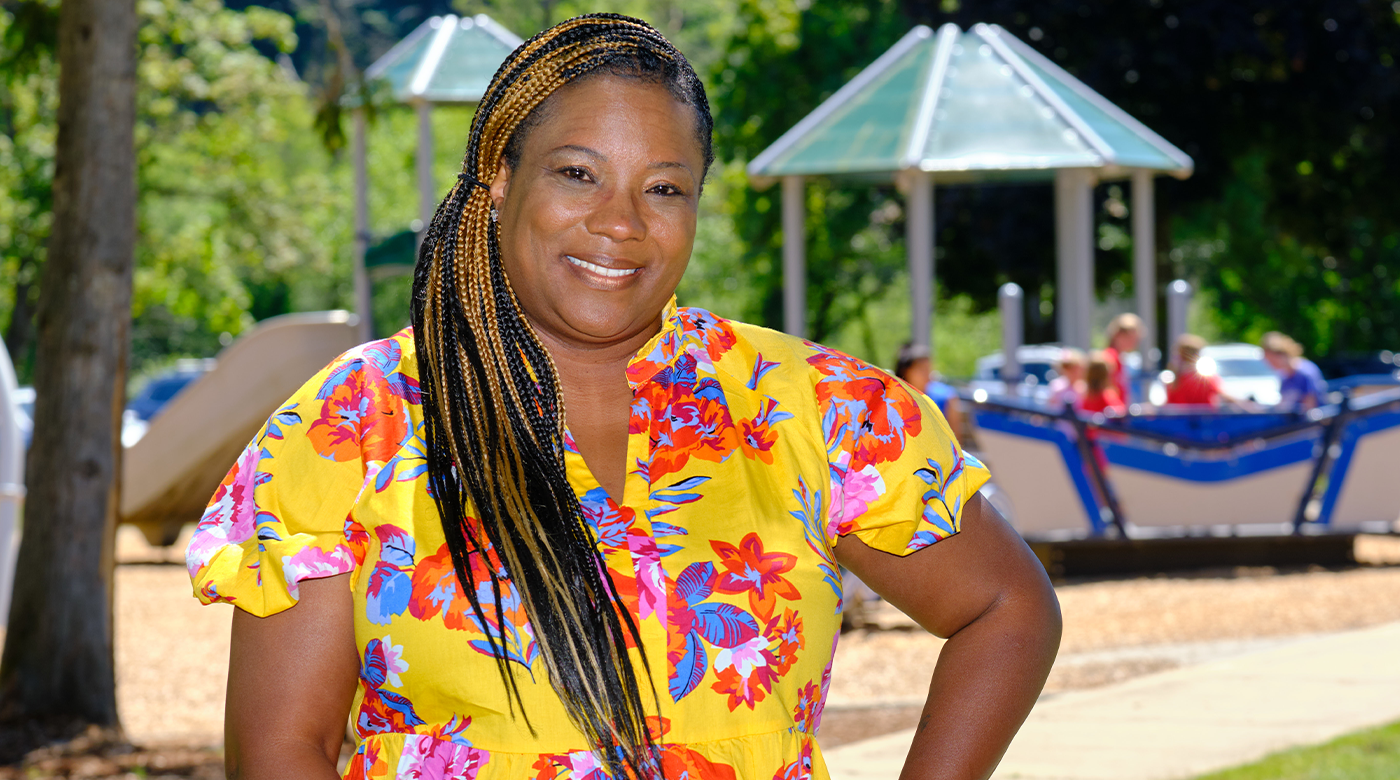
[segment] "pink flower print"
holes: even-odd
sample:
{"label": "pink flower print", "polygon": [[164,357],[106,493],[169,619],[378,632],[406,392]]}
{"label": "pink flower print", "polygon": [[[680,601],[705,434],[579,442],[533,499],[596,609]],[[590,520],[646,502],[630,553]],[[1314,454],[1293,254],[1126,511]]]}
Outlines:
{"label": "pink flower print", "polygon": [[354,571],[354,556],[346,545],[338,545],[329,552],[313,545],[304,548],[289,556],[282,556],[282,572],[288,591],[293,598],[299,598],[299,582],[306,579],[323,578]]}
{"label": "pink flower print", "polygon": [[885,494],[886,490],[881,474],[874,465],[868,464],[858,471],[849,471],[851,456],[849,452],[842,451],[832,466],[832,494],[829,508],[827,534],[829,539],[849,532],[854,522],[868,511],[869,505]]}
{"label": "pink flower print", "polygon": [[441,740],[427,735],[410,735],[405,737],[404,745],[396,771],[396,778],[411,778],[415,780],[475,780],[482,766],[489,762],[490,753],[465,744]]}
{"label": "pink flower print", "polygon": [[228,544],[240,544],[253,538],[256,529],[258,509],[254,497],[255,488],[271,479],[271,475],[256,471],[263,455],[261,449],[254,441],[245,448],[211,500],[200,521],[186,553],[187,568],[192,577],[212,560],[215,552]]}
{"label": "pink flower print", "polygon": [[654,615],[664,624],[667,616],[666,599],[666,573],[661,564],[661,554],[654,537],[638,533],[629,533],[628,542],[636,572],[636,586],[639,605],[639,617],[644,620]]}
{"label": "pink flower print", "polygon": [[389,687],[402,688],[402,681],[399,675],[408,670],[409,666],[407,662],[403,660],[403,645],[394,645],[390,635],[386,635],[377,643],[371,643],[366,652],[366,663],[374,665],[379,670]]}

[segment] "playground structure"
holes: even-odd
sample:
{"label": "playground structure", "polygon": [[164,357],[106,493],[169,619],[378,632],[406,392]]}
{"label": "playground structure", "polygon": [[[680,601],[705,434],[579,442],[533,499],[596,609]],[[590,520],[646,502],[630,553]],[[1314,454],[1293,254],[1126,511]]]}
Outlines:
{"label": "playground structure", "polygon": [[144,436],[123,452],[120,521],[137,526],[153,545],[173,544],[184,524],[197,521],[218,484],[247,443],[275,409],[309,379],[339,355],[359,344],[359,319],[346,311],[287,314],[263,321],[219,354],[215,368],[181,392],[154,418]]}
{"label": "playground structure", "polygon": [[[1056,414],[1024,399],[969,392],[964,398],[975,420],[977,441],[996,478],[1013,525],[1027,538],[1049,540],[1104,536],[1140,539],[1169,536],[1281,535],[1372,532],[1391,533],[1400,514],[1400,492],[1395,464],[1400,461],[1400,386],[1361,395],[1344,394],[1341,401],[1303,413],[1156,412],[1080,419],[1071,412]],[[1089,447],[1100,446],[1108,469],[1102,469]]]}

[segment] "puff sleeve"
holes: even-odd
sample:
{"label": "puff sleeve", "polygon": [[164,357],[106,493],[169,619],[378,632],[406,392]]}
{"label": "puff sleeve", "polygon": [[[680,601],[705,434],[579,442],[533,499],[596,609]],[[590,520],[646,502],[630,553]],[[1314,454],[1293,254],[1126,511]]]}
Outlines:
{"label": "puff sleeve", "polygon": [[959,532],[962,513],[968,501],[990,477],[985,465],[960,448],[942,415],[928,398],[881,370],[849,356],[819,346],[808,360],[811,365],[830,471],[829,540],[834,545],[838,536],[853,534],[870,547],[896,555],[907,555]]}
{"label": "puff sleeve", "polygon": [[348,517],[370,472],[371,450],[388,435],[381,418],[393,418],[394,408],[385,409],[384,377],[365,353],[394,342],[374,342],[342,355],[303,385],[286,403],[279,407],[240,455],[212,498],[185,553],[196,596],[204,603],[229,602],[253,614],[267,617],[295,605],[300,582],[354,571],[357,555],[348,540]]}

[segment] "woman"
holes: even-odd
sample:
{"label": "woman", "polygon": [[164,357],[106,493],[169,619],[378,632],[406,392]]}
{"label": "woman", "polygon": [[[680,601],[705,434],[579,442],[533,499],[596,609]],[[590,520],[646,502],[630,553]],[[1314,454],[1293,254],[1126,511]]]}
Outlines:
{"label": "woman", "polygon": [[960,403],[956,388],[943,381],[933,369],[929,349],[925,346],[906,343],[901,347],[896,360],[895,376],[903,380],[929,397],[943,415],[956,440],[962,440]]}
{"label": "woman", "polygon": [[187,556],[200,599],[235,603],[225,747],[231,777],[332,778],[348,715],[356,743],[345,777],[587,778],[622,777],[756,778],[826,776],[814,741],[839,615],[839,562],[947,641],[911,757],[909,776],[985,777],[1032,705],[1052,661],[1060,624],[1052,590],[1022,542],[976,493],[986,471],[959,450],[931,407],[875,368],[814,345],[670,302],[693,247],[699,193],[711,158],[709,104],[681,54],[642,21],[596,14],[563,23],[527,41],[502,65],[475,115],[461,176],[428,228],[415,277],[412,330],[347,352],[277,411],[218,490]]}

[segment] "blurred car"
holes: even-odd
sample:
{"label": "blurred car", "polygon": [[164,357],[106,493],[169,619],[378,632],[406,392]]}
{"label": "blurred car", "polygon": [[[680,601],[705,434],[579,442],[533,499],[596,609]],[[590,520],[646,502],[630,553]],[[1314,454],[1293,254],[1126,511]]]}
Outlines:
{"label": "blurred car", "polygon": [[[183,390],[215,367],[216,361],[212,359],[183,359],[178,361],[172,369],[149,380],[137,394],[129,400],[123,414],[121,437],[123,446],[132,446],[144,435],[152,419]],[[35,391],[33,387],[19,387],[16,394],[22,432],[27,449],[32,438]]]}
{"label": "blurred car", "polygon": [[127,402],[126,409],[141,421],[149,423],[171,400],[188,386],[213,369],[217,363],[214,359],[182,359],[170,370],[150,379],[136,395]]}
{"label": "blurred car", "polygon": [[1332,380],[1355,376],[1377,376],[1392,375],[1400,370],[1400,354],[1387,350],[1372,352],[1359,352],[1345,353],[1317,359],[1316,363],[1326,379]]}
{"label": "blurred car", "polygon": [[[1235,399],[1251,401],[1264,406],[1275,406],[1281,401],[1280,378],[1265,359],[1262,348],[1252,344],[1234,343],[1203,347],[1196,369],[1203,375],[1218,375],[1223,391]],[[1166,400],[1166,384],[1176,379],[1172,371],[1164,371],[1149,389],[1149,401],[1156,405],[1164,405]]]}
{"label": "blurred car", "polygon": [[1016,357],[1021,366],[1022,376],[1021,381],[1010,387],[1002,378],[1000,372],[1005,363],[1005,356],[1000,351],[977,359],[974,376],[967,387],[974,391],[981,390],[992,396],[1012,395],[1030,398],[1043,403],[1048,397],[1048,384],[1059,375],[1056,368],[1066,348],[1057,344],[1036,345],[1024,345],[1017,348]]}
{"label": "blurred car", "polygon": [[17,388],[13,396],[18,413],[18,424],[26,448],[28,447],[32,436],[33,420],[33,411],[35,396],[34,387],[24,386]]}

